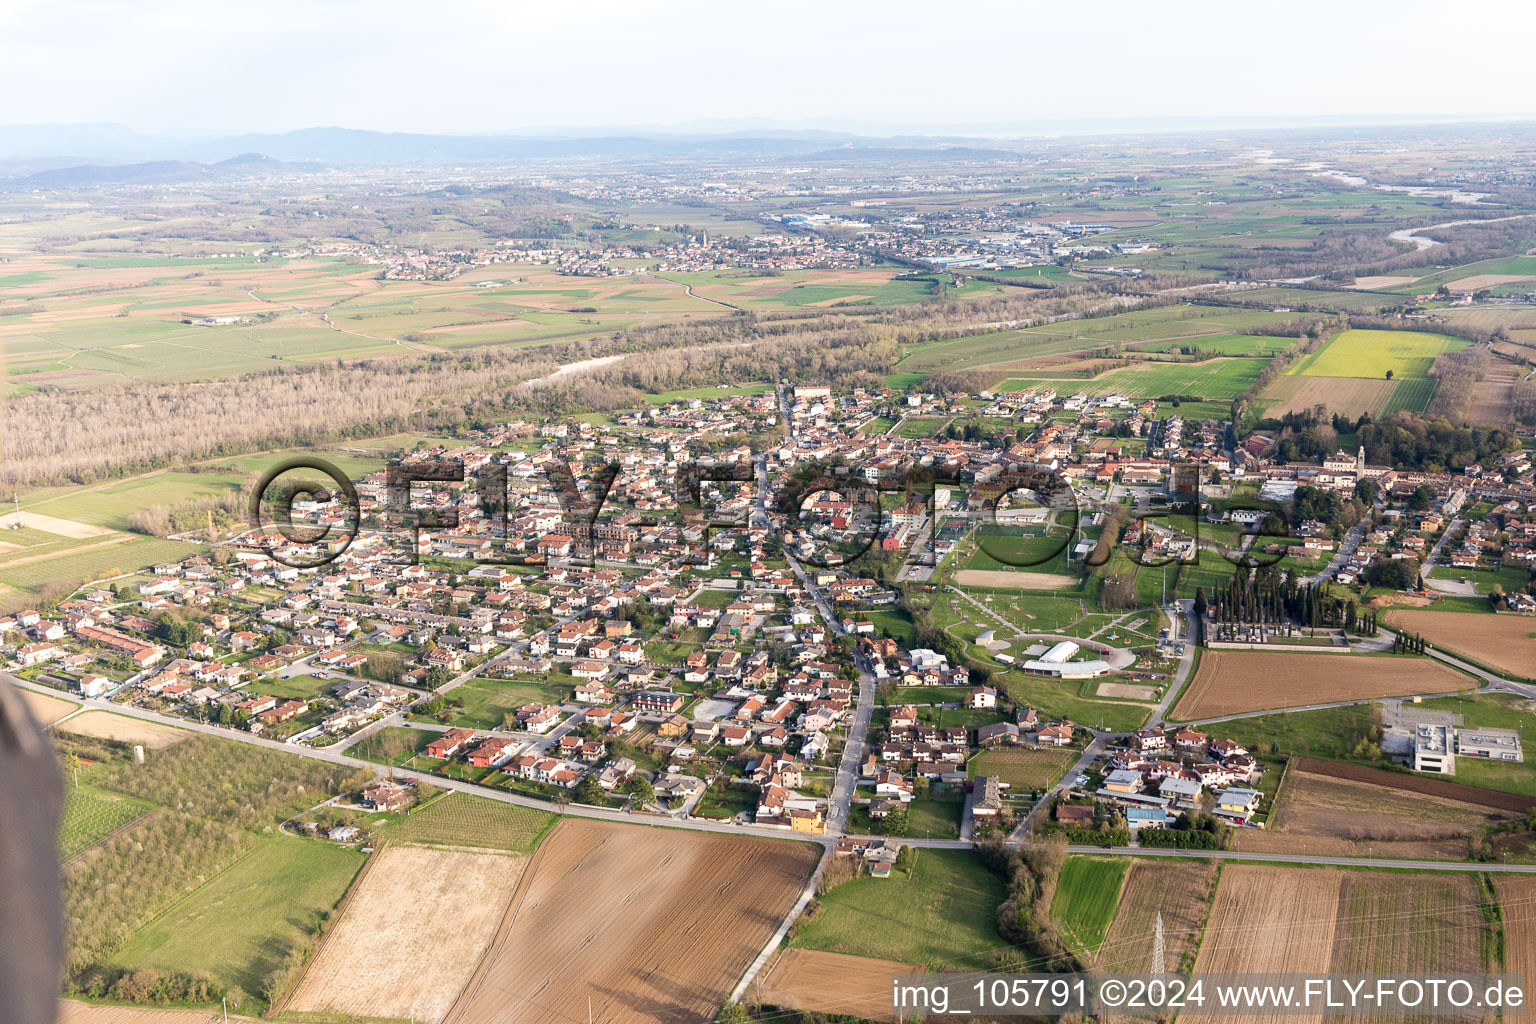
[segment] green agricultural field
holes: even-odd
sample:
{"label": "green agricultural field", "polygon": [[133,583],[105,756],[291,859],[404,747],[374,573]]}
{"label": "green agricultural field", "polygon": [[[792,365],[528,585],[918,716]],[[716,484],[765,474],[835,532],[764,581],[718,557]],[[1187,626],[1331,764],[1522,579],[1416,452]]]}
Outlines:
{"label": "green agricultural field", "polygon": [[1467,347],[1471,342],[1465,339],[1425,332],[1352,329],[1339,334],[1321,349],[1303,359],[1288,372],[1294,375],[1383,379],[1390,370],[1394,378],[1425,378],[1435,359],[1440,355]]}
{"label": "green agricultural field", "polygon": [[1383,417],[1397,411],[1423,412],[1427,410],[1430,401],[1433,397],[1438,386],[1438,381],[1431,378],[1404,378],[1395,381],[1391,393],[1383,404],[1379,414]]}
{"label": "green agricultural field", "polygon": [[557,821],[557,816],[539,810],[460,793],[450,793],[406,814],[398,823],[384,830],[385,837],[395,841],[518,851],[530,851]]}
{"label": "green agricultural field", "polygon": [[259,841],[253,850],[227,870],[203,884],[134,935],[109,961],[126,969],[150,968],[191,973],[205,971],[225,986],[236,985],[249,994],[261,993],[265,976],[281,965],[289,950],[303,945],[336,905],[367,858],[361,852],[325,842],[276,835]]}
{"label": "green agricultural field", "polygon": [[[0,585],[22,593],[4,598],[35,596],[48,584],[60,581],[77,584],[91,580],[132,573],[161,562],[176,562],[208,550],[202,545],[147,538],[137,538],[121,543],[110,543],[25,564],[8,567],[0,565]],[[100,543],[96,538],[79,542],[82,547]]]}
{"label": "green agricultural field", "polygon": [[933,968],[990,969],[993,951],[1008,946],[997,933],[994,913],[1005,896],[1004,884],[969,851],[912,848],[907,856],[916,858],[910,869],[899,869],[886,879],[863,877],[841,884],[822,897],[820,913],[802,924],[790,944],[796,947],[925,964]]}
{"label": "green agricultural field", "polygon": [[1253,358],[1218,358],[1199,362],[1142,361],[1090,378],[1016,378],[1007,380],[997,386],[1000,391],[1017,391],[1029,388],[1053,388],[1061,395],[1084,393],[1095,395],[1119,394],[1132,399],[1154,398],[1166,395],[1191,396],[1214,402],[1230,401],[1253,384],[1266,364],[1264,360]]}
{"label": "green agricultural field", "polygon": [[1070,856],[1064,864],[1050,908],[1051,919],[1057,925],[1062,937],[1074,951],[1087,955],[1090,960],[1102,944],[1117,907],[1121,888],[1129,866],[1127,858],[1102,858]]}
{"label": "green agricultural field", "polygon": [[1136,349],[1167,350],[1185,343],[1204,346],[1208,338],[1216,346],[1232,345],[1234,355],[1251,344],[1256,353],[1266,343],[1273,346],[1291,339],[1253,337],[1243,340],[1233,332],[1290,321],[1297,315],[1196,306],[1169,306],[1129,312],[1113,316],[1061,322],[1029,328],[995,331],[942,341],[928,342],[906,347],[896,369],[924,376],[933,372],[985,367],[1005,367],[1042,356],[1089,351],[1102,346],[1123,344]]}
{"label": "green agricultural field", "polygon": [[[1455,287],[1459,281],[1487,275],[1508,276],[1522,276],[1536,279],[1536,256],[1509,256],[1461,265],[1433,273],[1409,283],[1395,287],[1390,290],[1411,294],[1433,291],[1442,284]],[[1530,287],[1527,283],[1522,290],[1529,291]]]}
{"label": "green agricultural field", "polygon": [[71,787],[67,790],[59,836],[59,848],[61,856],[70,857],[82,851],[114,831],[148,813],[154,806],[146,802],[85,786],[78,788]]}
{"label": "green agricultural field", "polygon": [[1224,356],[1253,356],[1269,358],[1297,344],[1298,338],[1275,336],[1230,334],[1194,338],[1180,341],[1163,343],[1142,348],[1142,352],[1177,353],[1183,346],[1191,346],[1205,353]]}
{"label": "green agricultural field", "polygon": [[1048,748],[1035,749],[1013,746],[1002,746],[984,750],[969,762],[967,770],[969,777],[995,776],[1010,786],[1013,795],[1025,795],[1037,789],[1045,789],[1055,784],[1078,757],[1078,751],[1072,749]]}

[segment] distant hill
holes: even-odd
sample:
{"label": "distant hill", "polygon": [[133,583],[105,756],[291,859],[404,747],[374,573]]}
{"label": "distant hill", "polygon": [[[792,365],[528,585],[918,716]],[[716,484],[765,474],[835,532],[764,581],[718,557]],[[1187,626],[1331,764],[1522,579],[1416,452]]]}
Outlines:
{"label": "distant hill", "polygon": [[961,146],[942,146],[918,148],[906,146],[851,145],[834,149],[805,153],[803,160],[817,162],[920,161],[925,160],[980,161],[1019,160],[1022,155],[1019,151]]}
{"label": "distant hill", "polygon": [[162,160],[125,164],[88,164],[38,171],[16,179],[11,183],[17,188],[70,188],[106,185],[161,184],[177,184],[199,181],[218,181],[257,177],[287,176],[316,173],[325,169],[319,163],[293,163],[277,160],[259,153],[247,152],[216,163],[205,163],[181,160]]}
{"label": "distant hill", "polygon": [[812,157],[833,160],[927,157],[982,159],[1014,156],[1012,149],[969,148],[964,138],[908,136],[877,138],[837,132],[773,130],[677,134],[661,132],[525,135],[504,134],[460,135],[384,132],[336,127],[316,127],[275,134],[247,134],[194,141],[151,138],[116,125],[0,126],[0,176],[36,175],[28,187],[181,182],[222,175],[223,165],[256,160],[256,153],[272,163],[269,173],[291,173],[294,165],[361,166],[468,164],[571,158],[635,161],[704,157],[797,160]]}

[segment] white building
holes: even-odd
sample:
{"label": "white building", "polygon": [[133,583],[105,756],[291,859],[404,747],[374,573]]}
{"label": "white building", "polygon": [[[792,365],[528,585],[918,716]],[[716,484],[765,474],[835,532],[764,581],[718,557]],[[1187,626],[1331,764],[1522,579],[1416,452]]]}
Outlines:
{"label": "white building", "polygon": [[1452,750],[1452,729],[1446,725],[1425,723],[1417,725],[1415,730],[1412,768],[1416,771],[1451,775],[1455,774],[1455,756]]}

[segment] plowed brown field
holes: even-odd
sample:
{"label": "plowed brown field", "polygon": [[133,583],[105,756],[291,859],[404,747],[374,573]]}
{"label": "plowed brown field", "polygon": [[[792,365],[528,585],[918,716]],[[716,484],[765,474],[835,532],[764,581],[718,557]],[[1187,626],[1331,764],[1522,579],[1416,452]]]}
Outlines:
{"label": "plowed brown field", "polygon": [[1483,379],[1474,384],[1471,404],[1467,415],[1469,424],[1501,426],[1511,422],[1515,387],[1522,375],[1522,368],[1501,360],[1491,361]]}
{"label": "plowed brown field", "polygon": [[1529,988],[1530,979],[1536,978],[1536,877],[1501,874],[1493,876],[1505,935],[1504,970],[1513,973],[1524,973]]}
{"label": "plowed brown field", "polygon": [[1233,831],[1233,848],[1244,851],[1300,853],[1314,855],[1454,860],[1466,860],[1469,850],[1467,835],[1512,817],[1513,813],[1471,805],[1461,800],[1437,798],[1396,788],[1302,772],[1293,763],[1279,792],[1279,802],[1266,830],[1242,829]]}
{"label": "plowed brown field", "polygon": [[[216,1021],[223,1022],[222,1014],[207,1010],[185,1010],[143,1009],[114,1006],[94,1006],[70,1000],[62,1000],[58,1024],[211,1024]],[[255,1019],[230,1013],[228,1020],[242,1024],[256,1024]]]}
{"label": "plowed brown field", "polygon": [[750,993],[753,1000],[761,1004],[792,1009],[850,1015],[872,1020],[894,1020],[891,991],[892,974],[925,970],[920,965],[827,952],[794,948],[784,950],[764,971]]}
{"label": "plowed brown field", "polygon": [[546,838],[533,858],[488,953],[445,1019],[451,1024],[561,1024],[586,1020],[589,996],[593,1018],[614,1024],[691,1024],[711,1017],[803,891],[820,852],[796,843],[566,819]]}
{"label": "plowed brown field", "polygon": [[1536,618],[1507,614],[1483,614],[1411,609],[1392,609],[1383,617],[1384,624],[1420,634],[1435,645],[1495,669],[1525,678],[1536,678],[1536,639],[1531,638],[1536,629]]}
{"label": "plowed brown field", "polygon": [[[431,1024],[442,1019],[464,986],[496,932],[529,858],[498,853],[392,846],[379,853],[285,1009],[375,1018],[407,1018]],[[430,950],[430,969],[416,969],[423,950]]]}
{"label": "plowed brown field", "polygon": [[1098,954],[1095,966],[1108,972],[1150,973],[1155,970],[1151,958],[1156,918],[1163,917],[1166,971],[1178,970],[1183,956],[1196,948],[1210,905],[1216,878],[1215,863],[1184,863],[1142,859],[1134,862],[1126,878],[1117,911]]}
{"label": "plowed brown field", "polygon": [[[1173,972],[1188,966],[1186,960],[1192,959],[1211,905],[1217,875],[1215,863],[1136,860],[1128,873],[1115,916],[1092,968],[1109,973],[1140,974],[1157,972],[1152,960],[1156,920],[1161,916],[1164,933],[1164,971]],[[1107,1015],[1108,1024],[1121,1024],[1156,1020],[1156,1015],[1119,1012]]]}
{"label": "plowed brown field", "polygon": [[[1480,910],[1476,879],[1471,876],[1391,873],[1226,863],[1195,967],[1196,973],[1413,973],[1424,976],[1491,969],[1483,963],[1489,928]],[[1323,1016],[1244,1016],[1222,1013],[1222,1022],[1263,1020],[1322,1021]],[[1210,1020],[1212,1015],[1184,1014],[1192,1019]]]}
{"label": "plowed brown field", "polygon": [[1385,657],[1287,652],[1205,650],[1195,677],[1180,697],[1172,717],[1183,720],[1194,720],[1244,712],[1379,697],[1448,692],[1472,687],[1475,681],[1426,656]]}
{"label": "plowed brown field", "polygon": [[[1196,973],[1325,973],[1329,969],[1335,934],[1335,921],[1344,872],[1331,869],[1305,869],[1229,864],[1224,867],[1195,968]],[[1223,1014],[1223,1022],[1265,1020],[1266,1016]],[[1320,1022],[1322,1015],[1284,1017],[1289,1022]]]}
{"label": "plowed brown field", "polygon": [[1483,933],[1488,928],[1481,911],[1475,877],[1464,874],[1396,874],[1348,871],[1341,886],[1331,970],[1344,973],[1475,972],[1483,971]]}

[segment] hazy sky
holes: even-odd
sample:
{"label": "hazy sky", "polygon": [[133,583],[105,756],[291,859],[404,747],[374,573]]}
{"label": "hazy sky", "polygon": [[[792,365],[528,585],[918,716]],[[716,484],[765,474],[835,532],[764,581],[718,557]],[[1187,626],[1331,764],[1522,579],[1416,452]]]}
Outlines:
{"label": "hazy sky", "polygon": [[1530,0],[1452,5],[1417,0],[1260,3],[1101,0],[1097,2],[808,0],[562,0],[534,5],[512,0],[0,0],[0,123],[117,121],[146,132],[186,134],[284,130],[316,125],[431,132],[490,132],[563,126],[672,125],[761,118],[788,126],[939,129],[1075,118],[1211,116],[1232,120],[1286,115],[1479,116],[1536,112],[1530,54],[1536,7]]}

